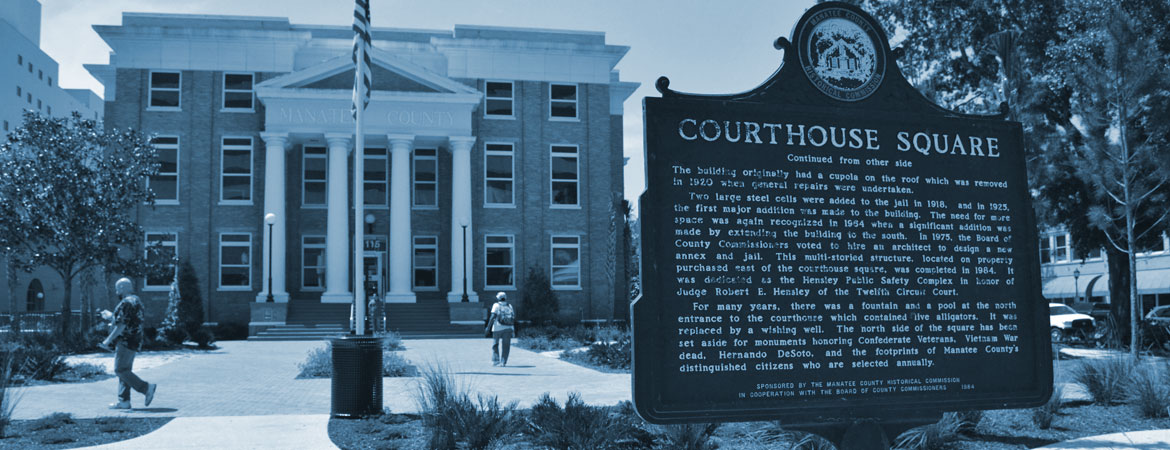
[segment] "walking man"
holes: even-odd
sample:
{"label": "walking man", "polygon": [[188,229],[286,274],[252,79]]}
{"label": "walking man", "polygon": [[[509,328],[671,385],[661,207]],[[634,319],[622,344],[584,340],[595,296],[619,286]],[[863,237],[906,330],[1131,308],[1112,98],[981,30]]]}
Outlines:
{"label": "walking man", "polygon": [[506,366],[509,354],[511,340],[514,334],[515,313],[513,307],[508,304],[505,292],[498,292],[496,296],[497,302],[492,307],[488,326],[493,338],[493,365]]}
{"label": "walking man", "polygon": [[134,358],[142,346],[143,336],[142,326],[144,313],[144,308],[139,298],[133,294],[133,282],[127,278],[120,278],[115,285],[116,293],[121,299],[114,312],[113,328],[110,335],[98,345],[109,351],[113,345],[115,353],[115,373],[119,379],[118,402],[110,405],[110,409],[130,409],[131,388],[145,395],[145,406],[151,405],[158,384],[149,384],[132,372]]}

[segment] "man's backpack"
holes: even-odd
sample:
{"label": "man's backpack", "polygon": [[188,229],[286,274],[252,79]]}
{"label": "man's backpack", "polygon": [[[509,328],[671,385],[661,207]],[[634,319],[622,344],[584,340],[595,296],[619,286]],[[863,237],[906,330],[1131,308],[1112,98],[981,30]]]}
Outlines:
{"label": "man's backpack", "polygon": [[509,305],[500,308],[498,312],[498,316],[497,320],[500,325],[507,326],[513,326],[515,318],[514,315],[514,309]]}

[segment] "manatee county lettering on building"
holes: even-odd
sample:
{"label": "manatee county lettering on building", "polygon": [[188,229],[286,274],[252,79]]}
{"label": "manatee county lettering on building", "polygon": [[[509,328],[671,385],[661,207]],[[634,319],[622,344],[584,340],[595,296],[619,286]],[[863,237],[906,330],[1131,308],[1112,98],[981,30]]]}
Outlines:
{"label": "manatee county lettering on building", "polygon": [[839,3],[822,3],[808,10],[784,45],[784,64],[771,80],[747,93],[723,96],[681,94],[670,90],[665,77],[657,85],[663,97],[644,99],[648,188],[642,199],[644,293],[630,309],[634,331],[633,392],[638,413],[654,423],[779,419],[788,424],[817,422],[819,417],[876,418],[974,408],[985,409],[1038,405],[1050,398],[1052,379],[1045,304],[1039,302],[1040,277],[1019,125],[999,117],[956,114],[925,101],[897,71],[880,27],[859,9]]}

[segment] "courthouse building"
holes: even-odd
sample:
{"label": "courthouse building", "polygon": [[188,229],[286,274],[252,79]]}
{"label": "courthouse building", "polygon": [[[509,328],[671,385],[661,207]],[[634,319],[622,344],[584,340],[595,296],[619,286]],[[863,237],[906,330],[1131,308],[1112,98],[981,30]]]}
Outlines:
{"label": "courthouse building", "polygon": [[[606,44],[604,33],[456,25],[453,30],[372,29],[372,96],[365,114],[364,149],[354,150],[352,32],[349,26],[291,25],[286,18],[125,13],[121,25],[94,26],[112,50],[109,64],[86,66],[106,87],[105,126],[152,132],[163,161],[160,173],[148,181],[157,196],[156,205],[137,211],[147,241],[193,265],[199,277],[207,322],[250,323],[254,332],[285,323],[346,323],[353,297],[353,226],[364,226],[364,275],[375,293],[389,304],[391,316],[438,323],[480,321],[484,306],[501,290],[519,304],[529,268],[543,270],[560,300],[561,314],[570,319],[610,319],[625,312],[621,232],[623,103],[638,85],[620,80],[614,68],[629,48]],[[157,321],[166,303],[171,276],[141,279],[138,287]],[[363,192],[366,215],[353,223],[353,157],[364,157]],[[264,221],[267,212],[276,215],[270,228]]]}

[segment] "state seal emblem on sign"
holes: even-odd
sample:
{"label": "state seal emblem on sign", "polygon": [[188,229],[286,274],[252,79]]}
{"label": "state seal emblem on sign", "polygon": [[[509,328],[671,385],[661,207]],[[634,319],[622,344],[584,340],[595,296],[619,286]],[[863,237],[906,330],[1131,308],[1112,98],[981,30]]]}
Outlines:
{"label": "state seal emblem on sign", "polygon": [[813,84],[823,93],[837,100],[853,102],[866,98],[876,90],[884,77],[885,59],[884,49],[878,46],[879,36],[873,24],[853,11],[839,8],[829,8],[820,11],[808,19],[800,35],[804,47],[801,53],[801,62],[805,73]]}

